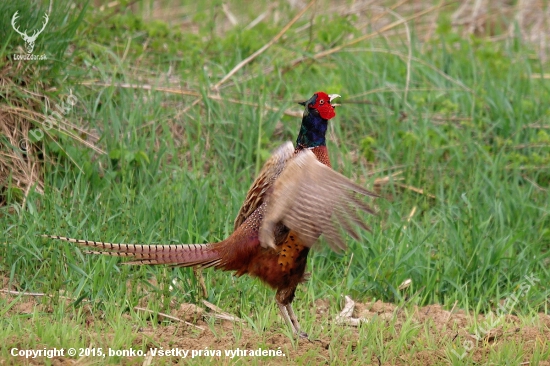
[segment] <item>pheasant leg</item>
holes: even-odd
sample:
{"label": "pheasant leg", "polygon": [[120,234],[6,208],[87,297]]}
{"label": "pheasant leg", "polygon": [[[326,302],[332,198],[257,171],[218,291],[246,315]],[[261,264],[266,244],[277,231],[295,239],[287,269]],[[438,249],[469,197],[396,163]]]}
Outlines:
{"label": "pheasant leg", "polygon": [[294,334],[298,335],[301,338],[308,338],[307,333],[301,331],[297,318],[292,308],[291,304],[285,305],[281,303],[277,302],[280,312],[285,321],[292,330]]}
{"label": "pheasant leg", "polygon": [[297,317],[294,312],[291,304],[289,304],[285,306],[295,330],[295,333],[301,338],[309,339],[308,338],[308,334],[302,331],[301,330]]}

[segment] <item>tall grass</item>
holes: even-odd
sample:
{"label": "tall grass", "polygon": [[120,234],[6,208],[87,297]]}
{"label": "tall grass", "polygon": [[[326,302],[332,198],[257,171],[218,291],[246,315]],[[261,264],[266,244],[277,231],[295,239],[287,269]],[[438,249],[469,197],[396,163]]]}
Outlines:
{"label": "tall grass", "polygon": [[[315,299],[332,299],[331,311],[336,312],[339,295],[350,294],[357,300],[379,299],[400,304],[407,300],[420,305],[436,303],[482,312],[494,309],[500,300],[513,293],[528,274],[541,280],[515,308],[516,312],[548,311],[550,226],[548,193],[550,153],[549,110],[550,83],[539,76],[548,68],[535,57],[530,46],[512,38],[499,42],[458,36],[443,15],[434,37],[421,43],[412,27],[410,51],[405,42],[377,37],[323,59],[287,68],[293,58],[344,43],[353,25],[347,17],[316,18],[311,31],[290,30],[284,39],[239,72],[219,94],[240,103],[213,99],[211,87],[237,63],[267,42],[280,28],[280,24],[261,23],[251,30],[237,27],[220,36],[203,27],[197,34],[170,28],[158,21],[146,21],[120,8],[111,11],[90,10],[83,18],[69,53],[57,47],[64,25],[60,18],[51,16],[51,32],[36,45],[60,62],[58,90],[75,95],[78,102],[65,118],[100,137],[92,142],[107,152],[102,156],[59,133],[43,142],[45,191],[43,195],[31,191],[23,204],[13,197],[0,215],[0,272],[6,279],[5,287],[54,295],[40,300],[54,311],[21,314],[14,310],[24,298],[1,297],[3,333],[32,348],[57,335],[84,331],[86,318],[81,306],[92,300],[92,311],[104,311],[120,348],[133,342],[129,325],[119,320],[129,310],[135,322],[145,322],[130,310],[147,294],[149,308],[168,311],[171,299],[179,303],[200,301],[199,285],[190,269],[122,266],[118,259],[87,256],[74,246],[44,240],[38,236],[44,233],[87,239],[132,243],[202,243],[218,241],[231,234],[234,218],[257,171],[273,147],[296,138],[301,118],[284,114],[286,110],[300,111],[295,103],[320,90],[342,94],[342,104],[330,126],[328,148],[336,169],[368,187],[375,179],[399,172],[382,190],[382,198],[375,201],[380,215],[366,218],[374,233],[363,233],[360,241],[349,240],[349,250],[339,256],[320,244],[310,257],[311,280],[300,289],[295,306],[309,331],[320,332],[309,309]],[[275,309],[264,306],[272,302],[273,292],[254,279],[208,270],[204,272],[210,301],[257,324],[258,332],[276,321]],[[154,87],[177,86],[173,93],[126,86],[143,83]],[[15,41],[12,35],[5,38],[3,60]],[[177,89],[199,91],[199,97],[178,94]],[[397,287],[409,278],[413,285],[402,292]],[[62,336],[58,343],[86,342]],[[67,306],[61,294],[79,300]],[[9,22],[2,21],[2,31],[9,35]],[[27,11],[24,16],[40,15],[43,10]],[[86,8],[68,15],[73,20]],[[209,17],[209,9],[195,15]],[[27,333],[34,335],[27,341],[20,338]],[[275,72],[262,73],[273,65]],[[62,14],[61,5],[53,13]]]}

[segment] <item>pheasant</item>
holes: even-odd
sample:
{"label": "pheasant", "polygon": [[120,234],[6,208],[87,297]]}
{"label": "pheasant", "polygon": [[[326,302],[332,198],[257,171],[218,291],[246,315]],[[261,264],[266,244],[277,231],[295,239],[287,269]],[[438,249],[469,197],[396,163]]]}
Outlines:
{"label": "pheasant", "polygon": [[158,265],[212,267],[226,271],[235,271],[237,276],[248,274],[258,278],[276,290],[276,302],[283,318],[296,335],[307,338],[307,334],[302,331],[291,304],[298,284],[305,281],[305,269],[309,250],[322,234],[332,249],[338,251],[346,248],[342,235],[342,229],[358,240],[356,225],[368,231],[368,226],[360,219],[360,212],[375,213],[361,198],[365,196],[377,197],[377,195],[354,183],[331,168],[325,137],[328,123],[335,115],[334,106],[330,103],[340,95],[317,92],[308,101],[299,104],[305,105],[300,131],[295,146],[289,141],[275,150],[248,191],[246,198],[234,222],[234,232],[226,239],[217,243],[199,244],[157,245],[116,244],[48,235],[43,236],[97,249],[87,253],[132,258],[124,264],[147,265]]}

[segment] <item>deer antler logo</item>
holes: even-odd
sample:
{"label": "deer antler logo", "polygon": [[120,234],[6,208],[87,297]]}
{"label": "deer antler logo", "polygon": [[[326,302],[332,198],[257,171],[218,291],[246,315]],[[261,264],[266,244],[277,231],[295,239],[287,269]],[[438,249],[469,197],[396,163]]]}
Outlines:
{"label": "deer antler logo", "polygon": [[38,36],[45,28],[48,22],[49,18],[45,12],[44,17],[44,22],[42,28],[38,31],[35,30],[31,36],[27,36],[27,29],[25,32],[21,33],[15,23],[18,17],[18,10],[13,16],[11,23],[14,30],[19,34],[20,34],[25,42],[25,47],[26,51],[30,54],[34,50],[35,42]]}

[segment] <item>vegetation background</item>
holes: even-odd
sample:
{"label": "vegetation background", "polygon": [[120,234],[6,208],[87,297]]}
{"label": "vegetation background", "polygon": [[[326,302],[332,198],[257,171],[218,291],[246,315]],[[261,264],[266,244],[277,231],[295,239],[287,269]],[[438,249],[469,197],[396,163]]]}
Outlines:
{"label": "vegetation background", "polygon": [[[11,356],[11,349],[90,347],[145,350],[155,347],[197,349],[284,349],[285,357],[222,357],[223,363],[428,364],[550,364],[549,268],[550,258],[550,70],[550,5],[545,1],[302,1],[211,1],[135,0],[73,2],[0,2],[0,338],[5,340],[0,352],[0,363],[177,363],[181,358],[103,357],[88,354],[31,360]],[[191,269],[122,266],[119,259],[87,256],[75,246],[43,239],[41,233],[125,243],[203,243],[221,240],[231,233],[234,218],[255,175],[274,147],[297,136],[302,109],[296,104],[320,90],[343,95],[336,117],[330,124],[328,147],[335,169],[380,193],[377,217],[364,217],[373,229],[358,241],[349,239],[349,250],[339,255],[320,244],[309,260],[310,281],[301,286],[294,305],[306,331],[318,342],[295,341],[277,315],[272,291],[254,279],[205,270],[206,300],[244,321],[219,321],[220,311],[205,311],[201,284]],[[17,60],[15,55],[25,55],[24,42],[10,25],[17,10],[19,30],[39,29],[47,12],[50,21],[37,39],[33,54],[48,57],[40,61]],[[368,315],[369,323],[358,328],[336,324],[346,294],[358,302],[354,317]],[[508,314],[488,328],[487,321],[503,307]],[[194,363],[210,363],[210,356],[193,358]]]}

